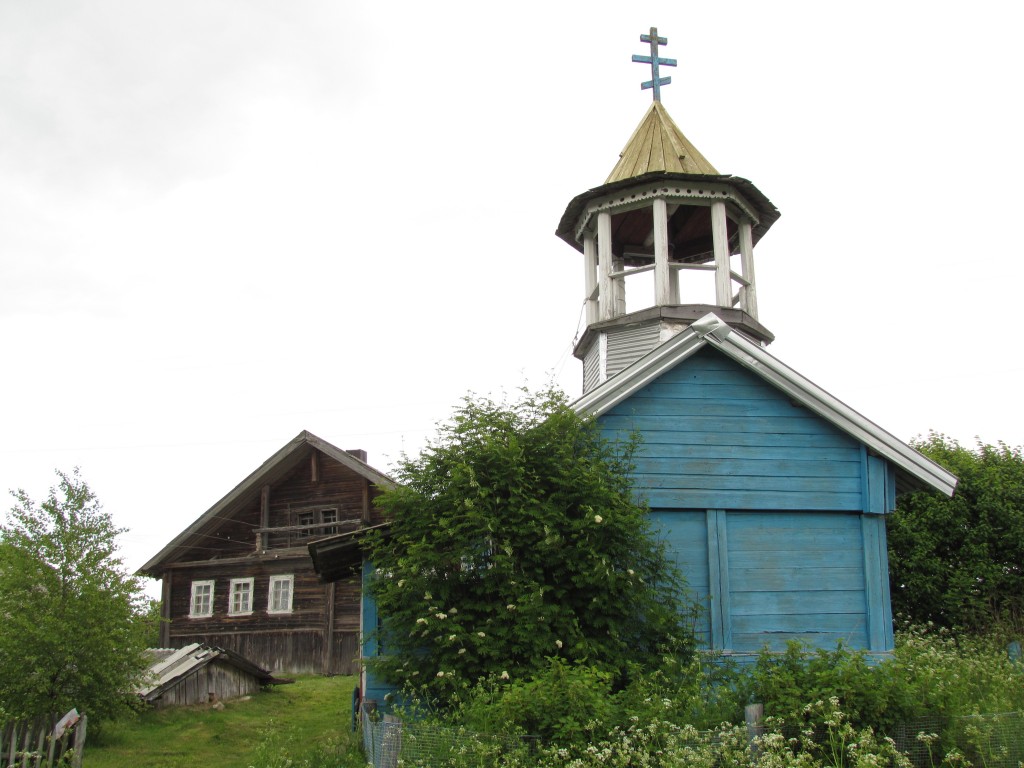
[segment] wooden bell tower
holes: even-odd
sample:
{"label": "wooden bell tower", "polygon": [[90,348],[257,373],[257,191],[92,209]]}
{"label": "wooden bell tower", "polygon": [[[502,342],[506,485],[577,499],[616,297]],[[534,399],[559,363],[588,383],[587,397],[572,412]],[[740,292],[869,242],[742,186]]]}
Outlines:
{"label": "wooden bell tower", "polygon": [[[640,41],[651,44],[651,56],[633,55],[633,61],[650,64],[653,78],[640,86],[653,91],[654,101],[630,138],[605,183],[573,198],[562,216],[556,234],[583,254],[587,329],[576,345],[573,354],[584,362],[584,394],[709,312],[714,312],[734,328],[764,346],[775,338],[758,320],[753,252],[754,246],[780,215],[765,195],[746,179],[720,174],[680,131],[660,101],[660,86],[670,84],[671,77],[660,77],[660,66],[676,66],[676,60],[659,57],[659,46],[667,43],[653,27]],[[627,284],[647,285],[648,298],[634,294],[627,305]],[[647,272],[647,279],[634,279]]]}

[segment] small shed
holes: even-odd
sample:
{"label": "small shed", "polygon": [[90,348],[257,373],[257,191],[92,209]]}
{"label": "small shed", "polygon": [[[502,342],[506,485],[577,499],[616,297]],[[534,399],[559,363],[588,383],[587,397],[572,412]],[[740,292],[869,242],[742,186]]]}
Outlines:
{"label": "small shed", "polygon": [[275,678],[271,672],[256,665],[239,655],[224,649],[198,643],[194,643],[179,649],[152,649],[148,651],[153,660],[148,672],[148,683],[137,692],[143,701],[156,707],[181,706],[214,703],[257,693],[262,686],[288,683],[293,681]]}

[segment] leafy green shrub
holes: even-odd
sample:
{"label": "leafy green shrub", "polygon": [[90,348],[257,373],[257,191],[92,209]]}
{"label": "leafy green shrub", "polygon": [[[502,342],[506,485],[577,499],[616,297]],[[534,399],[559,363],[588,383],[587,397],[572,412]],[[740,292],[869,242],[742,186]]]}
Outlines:
{"label": "leafy green shrub", "polygon": [[1021,447],[979,444],[972,450],[941,434],[931,433],[927,438],[913,442],[914,447],[958,476],[959,482],[953,498],[925,491],[900,495],[895,513],[887,518],[893,609],[920,624],[931,621],[937,625],[977,632],[986,631],[1001,623],[1024,626],[1024,454]]}
{"label": "leafy green shrub", "polygon": [[10,716],[27,717],[66,712],[73,707],[88,714],[90,731],[95,737],[107,723],[136,710],[140,702],[134,692],[148,665],[144,652],[150,632],[140,578],[127,572],[117,552],[117,538],[126,531],[117,527],[77,469],[70,473],[56,472],[59,481],[38,504],[23,489],[12,493],[16,502],[0,525],[0,699]]}
{"label": "leafy green shrub", "polygon": [[462,721],[469,728],[483,732],[512,732],[539,736],[551,743],[566,744],[590,738],[597,729],[609,727],[615,718],[616,698],[612,692],[612,674],[585,664],[571,664],[560,658],[549,658],[547,667],[525,680],[513,680],[502,685],[500,680],[481,683],[471,690],[461,714]]}
{"label": "leafy green shrub", "polygon": [[905,707],[908,717],[927,713],[954,716],[1024,710],[1024,666],[1009,659],[1002,638],[990,636],[982,637],[966,634],[955,635],[945,628],[918,626],[908,628],[896,634],[896,648],[892,659],[885,662],[885,669],[892,679],[892,684],[910,704]]}
{"label": "leafy green shrub", "polygon": [[688,660],[668,655],[663,656],[656,668],[646,670],[634,669],[629,683],[616,697],[616,711],[620,714],[617,725],[625,725],[630,716],[637,716],[641,722],[658,720],[690,725],[700,729],[714,728],[724,722],[742,722],[751,687],[747,672],[727,659],[716,656],[698,654]]}
{"label": "leafy green shrub", "polygon": [[371,558],[377,569],[371,588],[385,625],[380,635],[387,653],[370,661],[392,684],[425,687],[442,702],[466,682],[503,674],[517,681],[542,671],[552,655],[615,674],[617,686],[624,683],[629,661],[645,664],[667,649],[687,658],[694,646],[681,578],[652,532],[646,508],[636,502],[629,473],[635,444],[612,444],[603,438],[594,422],[575,413],[559,391],[530,392],[513,403],[468,398],[419,457],[402,459],[395,477],[401,482],[376,499],[391,521],[387,532],[371,540]]}
{"label": "leafy green shrub", "polygon": [[783,719],[791,723],[800,722],[808,704],[835,697],[845,716],[856,728],[871,727],[884,730],[907,715],[908,702],[897,678],[892,675],[887,661],[876,662],[861,651],[852,650],[842,645],[832,650],[814,649],[794,641],[788,644],[785,652],[780,654],[762,653],[750,672],[753,699],[764,704],[766,715]]}
{"label": "leafy green shrub", "polygon": [[[1000,640],[953,636],[944,629],[912,628],[897,633],[897,647],[890,658],[879,660],[842,646],[828,652],[793,643],[781,654],[764,653],[751,667],[737,668],[703,656],[680,661],[667,654],[654,666],[630,668],[624,687],[617,687],[609,673],[585,664],[550,657],[545,668],[525,679],[492,678],[459,688],[452,707],[440,715],[447,723],[457,722],[470,731],[543,734],[543,754],[490,753],[482,765],[588,768],[599,765],[677,768],[696,766],[747,766],[751,768],[897,766],[908,765],[886,733],[914,743],[915,719],[926,715],[940,733],[922,732],[919,753],[930,767],[964,765],[965,755],[979,765],[1008,753],[1015,758],[1016,741],[1005,736],[1021,719],[956,719],[973,712],[1024,711],[1024,668],[1008,660]],[[748,696],[765,703],[765,732],[754,745],[741,720]],[[708,724],[726,722],[709,733]]]}

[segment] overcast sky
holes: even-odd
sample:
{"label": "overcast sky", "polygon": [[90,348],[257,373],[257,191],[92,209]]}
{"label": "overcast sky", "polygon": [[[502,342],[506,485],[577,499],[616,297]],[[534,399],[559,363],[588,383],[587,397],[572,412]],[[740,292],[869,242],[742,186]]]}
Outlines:
{"label": "overcast sky", "polygon": [[901,439],[937,430],[964,441],[1024,443],[1020,328],[1022,156],[1020,7],[1012,3],[859,2],[411,2],[223,0],[142,1],[1,0],[0,13],[0,489],[22,487],[41,498],[58,468],[78,467],[122,527],[124,562],[136,569],[303,428],[343,448],[366,448],[371,464],[386,471],[401,451],[414,452],[466,392],[497,393],[554,379],[573,396],[580,394],[580,364],[570,355],[583,297],[581,256],[552,234],[569,199],[603,181],[650,101],[638,37],[654,24],[669,42],[661,54],[679,59],[662,101],[685,134],[720,171],[751,179],[783,213],[756,250],[760,319],[778,338],[769,351]]}

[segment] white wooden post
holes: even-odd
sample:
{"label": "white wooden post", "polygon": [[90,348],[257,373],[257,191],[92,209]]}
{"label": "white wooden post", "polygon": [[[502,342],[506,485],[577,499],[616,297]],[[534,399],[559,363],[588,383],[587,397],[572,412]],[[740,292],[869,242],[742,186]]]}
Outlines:
{"label": "white wooden post", "polygon": [[586,231],[583,240],[584,255],[586,323],[590,325],[598,321],[600,312],[598,300],[595,294],[597,290],[598,272],[597,246],[592,232]]}
{"label": "white wooden post", "polygon": [[739,240],[741,259],[741,274],[748,283],[741,293],[741,309],[756,319],[758,315],[754,269],[752,235],[752,221],[744,216],[739,223]]}
{"label": "white wooden post", "polygon": [[600,273],[599,303],[601,320],[607,320],[614,317],[614,300],[611,274],[613,270],[612,259],[611,216],[609,212],[605,211],[598,214],[598,229],[597,234],[598,260]]}
{"label": "white wooden post", "polygon": [[624,315],[626,311],[625,278],[621,274],[625,270],[625,266],[623,258],[613,256],[612,262],[613,272],[620,273],[620,276],[612,278],[613,304],[613,317],[618,317]]}
{"label": "white wooden post", "polygon": [[731,270],[726,209],[725,203],[721,201],[714,201],[711,207],[711,217],[714,255],[715,259],[716,305],[727,308],[732,306],[732,289]]}
{"label": "white wooden post", "polygon": [[656,197],[653,202],[654,263],[654,278],[655,306],[664,306],[671,303],[671,277],[668,258],[668,220],[666,199]]}

